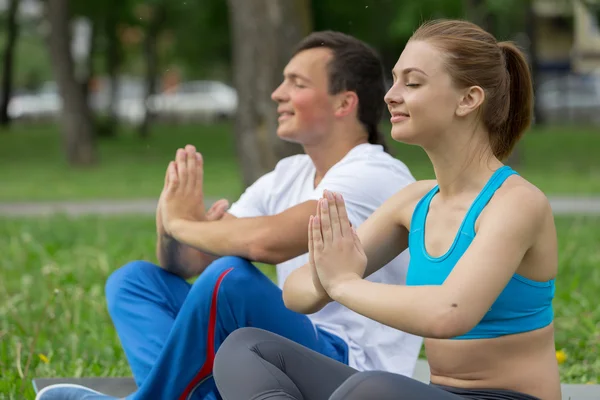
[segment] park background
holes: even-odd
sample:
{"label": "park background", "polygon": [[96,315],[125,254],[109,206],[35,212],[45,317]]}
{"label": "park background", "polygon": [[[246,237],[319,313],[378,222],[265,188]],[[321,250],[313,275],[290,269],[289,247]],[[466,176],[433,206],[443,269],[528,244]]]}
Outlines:
{"label": "park background", "polygon": [[[268,96],[279,82],[293,45],[311,30],[337,29],[365,40],[381,53],[388,76],[412,31],[426,18],[465,18],[480,24],[503,40],[514,40],[527,54],[535,81],[535,122],[508,162],[549,196],[556,212],[560,264],[555,303],[557,353],[563,383],[600,383],[600,309],[597,305],[600,279],[600,0],[81,0],[0,0],[0,272],[0,399],[33,399],[32,377],[129,376],[130,371],[109,318],[102,289],[110,272],[132,259],[155,260],[154,211],[166,168],[177,148],[192,142],[205,157],[205,194],[209,201],[224,198],[234,200],[246,187],[285,156],[299,152],[297,147],[277,140],[275,106]],[[390,142],[395,155],[407,164],[418,179],[432,178],[433,171],[421,149]],[[272,277],[273,266],[260,265]],[[389,133],[389,124],[382,120],[382,129]]]}

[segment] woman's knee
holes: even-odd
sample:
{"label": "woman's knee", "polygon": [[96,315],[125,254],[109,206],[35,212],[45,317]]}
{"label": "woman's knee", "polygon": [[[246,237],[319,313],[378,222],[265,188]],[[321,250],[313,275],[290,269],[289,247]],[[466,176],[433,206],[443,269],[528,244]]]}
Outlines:
{"label": "woman's knee", "polygon": [[269,337],[271,333],[257,328],[249,327],[244,327],[235,330],[225,338],[217,350],[215,356],[213,369],[214,369],[215,376],[225,372],[231,366],[230,362],[243,358],[242,353],[254,352],[255,346],[262,341]]}
{"label": "woman's knee", "polygon": [[[399,399],[403,398],[397,390],[398,380],[409,380],[410,378],[404,376],[382,371],[363,371],[355,374],[348,378],[331,396],[329,400],[359,400],[371,398],[376,398],[381,400],[394,399]],[[390,381],[394,381],[394,385],[390,385]]]}

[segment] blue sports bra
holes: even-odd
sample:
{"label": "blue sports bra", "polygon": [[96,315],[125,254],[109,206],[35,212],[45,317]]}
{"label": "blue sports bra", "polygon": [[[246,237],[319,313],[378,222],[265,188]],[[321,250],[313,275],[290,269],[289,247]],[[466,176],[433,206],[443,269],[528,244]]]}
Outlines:
{"label": "blue sports bra", "polygon": [[[478,217],[495,192],[509,176],[517,173],[508,166],[503,166],[495,172],[471,205],[448,252],[440,257],[430,257],[425,248],[425,223],[431,200],[440,189],[437,185],[420,200],[413,213],[409,238],[410,261],[407,278],[407,285],[441,285],[445,280],[471,243],[475,235],[475,223]],[[555,291],[554,279],[544,282],[534,281],[515,273],[509,282],[480,322],[470,332],[452,339],[472,339],[491,338],[534,330],[547,326],[554,320],[552,302]]]}

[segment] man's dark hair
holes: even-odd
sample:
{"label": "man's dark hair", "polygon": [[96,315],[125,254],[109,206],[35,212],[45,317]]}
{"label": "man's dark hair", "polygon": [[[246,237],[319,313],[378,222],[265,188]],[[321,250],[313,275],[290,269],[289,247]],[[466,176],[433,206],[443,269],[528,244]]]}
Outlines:
{"label": "man's dark hair", "polygon": [[358,119],[365,127],[368,133],[368,139],[369,143],[382,145],[385,150],[389,152],[384,136],[378,128],[385,109],[384,97],[386,93],[383,66],[380,58],[375,50],[360,40],[344,33],[333,31],[320,31],[311,33],[300,42],[294,50],[293,56],[305,50],[317,48],[326,48],[331,50],[333,56],[328,66],[329,93],[336,94],[346,90],[355,92],[359,100],[358,109]]}

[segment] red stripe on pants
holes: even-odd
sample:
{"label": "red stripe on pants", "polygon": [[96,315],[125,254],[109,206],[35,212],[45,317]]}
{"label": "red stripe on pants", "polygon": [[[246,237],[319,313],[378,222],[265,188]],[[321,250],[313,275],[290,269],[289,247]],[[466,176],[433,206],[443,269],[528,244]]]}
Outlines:
{"label": "red stripe on pants", "polygon": [[234,269],[230,268],[222,273],[217,280],[214,289],[211,300],[208,327],[206,359],[200,370],[188,385],[179,398],[179,400],[185,400],[189,395],[198,383],[202,381],[212,373],[215,355],[214,342],[217,313],[217,301],[218,291],[222,281],[227,274]]}

